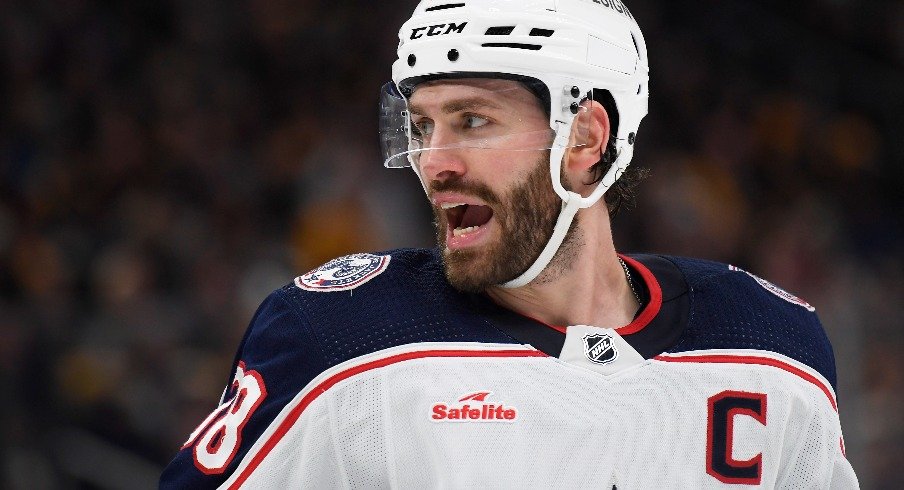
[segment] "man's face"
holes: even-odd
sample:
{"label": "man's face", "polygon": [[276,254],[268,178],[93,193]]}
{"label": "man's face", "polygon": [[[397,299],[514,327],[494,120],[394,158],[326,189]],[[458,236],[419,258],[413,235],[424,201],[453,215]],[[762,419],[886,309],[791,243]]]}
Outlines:
{"label": "man's face", "polygon": [[551,235],[561,204],[551,185],[546,147],[551,137],[547,118],[536,97],[519,83],[505,80],[469,79],[433,82],[419,86],[410,99],[412,122],[421,134],[425,148],[440,148],[424,151],[418,155],[417,166],[433,205],[438,243],[443,255],[447,278],[454,287],[464,291],[477,292],[519,276],[536,259]]}

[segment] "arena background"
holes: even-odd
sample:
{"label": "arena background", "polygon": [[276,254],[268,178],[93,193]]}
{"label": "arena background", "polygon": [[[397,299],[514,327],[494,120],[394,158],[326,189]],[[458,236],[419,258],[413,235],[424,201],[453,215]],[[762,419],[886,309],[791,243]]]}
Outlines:
{"label": "arena background", "polygon": [[[381,168],[376,132],[377,90],[389,77],[398,28],[415,1],[81,1],[17,0],[0,2],[0,425],[0,488],[148,488],[196,424],[216,405],[240,338],[257,304],[273,289],[334,256],[350,252],[432,244],[429,211],[412,173]],[[834,344],[839,374],[839,400],[849,456],[865,488],[904,488],[904,363],[902,233],[904,70],[904,3],[893,1],[811,0],[780,2],[746,0],[689,1],[634,0],[627,3],[643,28],[651,56],[651,112],[640,128],[635,164],[651,168],[652,176],[641,188],[638,208],[619,214],[615,226],[618,249],[698,256],[732,263],[778,283],[816,307]]]}

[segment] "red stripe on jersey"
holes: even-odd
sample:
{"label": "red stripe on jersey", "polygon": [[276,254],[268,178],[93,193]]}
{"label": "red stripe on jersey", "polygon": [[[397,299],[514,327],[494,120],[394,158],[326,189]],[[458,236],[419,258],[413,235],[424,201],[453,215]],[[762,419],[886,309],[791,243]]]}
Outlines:
{"label": "red stripe on jersey", "polygon": [[775,367],[798,376],[820,388],[825,394],[829,400],[833,408],[837,413],[837,405],[831,391],[821,380],[801,369],[785,362],[766,357],[747,356],[737,355],[694,355],[678,356],[660,355],[653,358],[656,360],[668,362],[707,363],[724,363],[747,364],[761,365]]}
{"label": "red stripe on jersey", "polygon": [[[615,331],[621,335],[628,335],[636,333],[640,331],[647,326],[660,311],[662,304],[662,290],[657,280],[651,271],[641,263],[625,255],[619,254],[617,255],[639,272],[650,293],[650,300],[639,315],[630,323],[621,327],[615,328]],[[515,311],[519,315],[557,331],[563,334],[567,334],[567,327],[559,325],[552,325],[529,315]]]}
{"label": "red stripe on jersey", "polygon": [[646,285],[650,295],[650,300],[639,315],[629,324],[619,328],[615,329],[618,334],[623,336],[637,333],[647,326],[660,311],[662,304],[662,290],[658,282],[652,272],[641,263],[625,255],[618,254],[626,263],[639,272]]}
{"label": "red stripe on jersey", "polygon": [[422,351],[402,353],[355,366],[340,372],[328,378],[312,389],[301,400],[289,413],[285,419],[252,459],[233,484],[228,488],[237,489],[245,482],[268,454],[288,432],[304,411],[313,401],[327,390],[337,383],[358,374],[400,362],[417,359],[436,357],[549,357],[545,353],[534,350],[501,350],[497,351],[443,350]]}

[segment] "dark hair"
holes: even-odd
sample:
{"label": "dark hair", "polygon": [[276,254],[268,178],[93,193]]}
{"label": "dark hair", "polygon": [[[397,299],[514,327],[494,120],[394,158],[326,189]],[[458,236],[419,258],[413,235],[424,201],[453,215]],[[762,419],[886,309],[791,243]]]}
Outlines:
{"label": "dark hair", "polygon": [[[610,218],[614,218],[622,207],[629,208],[634,207],[638,184],[649,175],[649,169],[643,167],[629,166],[624,172],[606,192],[604,196]],[[593,89],[593,99],[598,102],[605,108],[610,120],[610,135],[605,149],[601,154],[600,160],[590,168],[591,180],[585,184],[593,184],[601,181],[617,157],[616,145],[619,120],[619,116],[614,99],[608,90]]]}
{"label": "dark hair", "polygon": [[[608,115],[610,123],[610,135],[605,149],[601,154],[600,160],[590,168],[591,180],[584,184],[591,185],[601,181],[617,157],[616,145],[619,122],[619,114],[613,97],[609,91],[604,89],[592,89],[592,98],[604,107]],[[623,207],[629,209],[634,207],[639,183],[649,175],[649,169],[636,166],[629,166],[606,192],[604,196],[610,218],[614,218]],[[549,117],[550,107],[550,98],[548,89],[544,83],[536,79],[525,77],[513,77],[508,78],[518,81],[535,95]]]}

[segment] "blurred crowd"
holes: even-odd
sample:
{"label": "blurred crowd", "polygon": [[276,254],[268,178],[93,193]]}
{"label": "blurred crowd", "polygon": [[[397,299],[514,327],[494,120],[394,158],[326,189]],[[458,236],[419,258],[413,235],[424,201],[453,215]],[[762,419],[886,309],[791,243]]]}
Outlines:
{"label": "blurred crowd", "polygon": [[[381,168],[376,128],[378,88],[389,78],[398,27],[414,7],[414,0],[384,2],[256,0],[214,3],[185,0],[108,2],[32,0],[0,2],[0,393],[0,488],[148,488],[197,423],[217,404],[239,341],[257,304],[272,290],[330,258],[350,252],[432,244],[430,213],[412,173]],[[807,0],[789,3],[728,0],[709,2],[635,0],[627,3],[644,30],[651,57],[651,112],[640,129],[634,163],[651,169],[635,208],[621,212],[614,224],[618,249],[703,257],[732,263],[783,286],[816,307],[835,348],[839,377],[839,402],[848,455],[865,488],[904,488],[904,377],[902,187],[904,183],[904,4],[892,1]]]}

